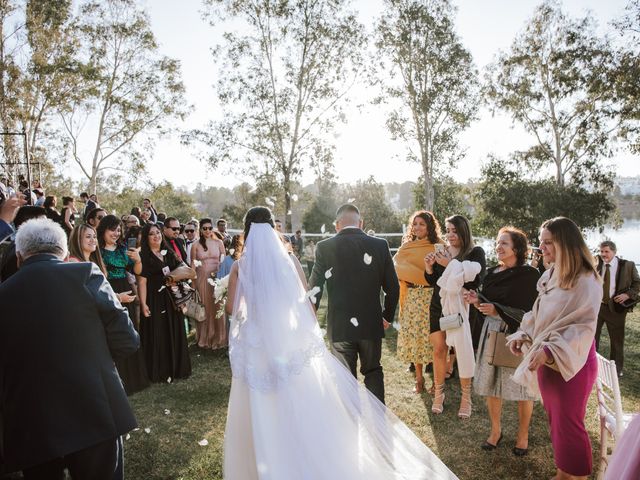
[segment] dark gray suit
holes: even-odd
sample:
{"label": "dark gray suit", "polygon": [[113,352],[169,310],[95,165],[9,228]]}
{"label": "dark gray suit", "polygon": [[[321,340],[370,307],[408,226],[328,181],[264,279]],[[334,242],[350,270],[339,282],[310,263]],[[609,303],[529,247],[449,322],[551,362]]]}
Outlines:
{"label": "dark gray suit", "polygon": [[[112,359],[132,354],[139,348],[139,338],[125,309],[120,305],[111,287],[96,265],[92,263],[66,263],[51,255],[44,254],[28,258],[18,272],[0,285],[0,412],[2,421],[3,459],[9,471],[39,466],[105,442],[116,442],[119,436],[136,427],[136,421]],[[96,478],[114,478],[114,472],[106,471]]]}
{"label": "dark gray suit", "polygon": [[[309,281],[309,288],[316,286],[322,289],[326,281],[328,296],[327,331],[333,352],[351,371],[356,377],[357,361],[359,356],[361,365],[360,371],[364,375],[366,387],[384,403],[384,387],[382,367],[380,363],[381,353],[381,340],[384,336],[383,318],[392,323],[395,313],[399,296],[399,284],[388,245],[385,240],[369,236],[359,229],[349,228],[341,230],[335,237],[317,243],[315,262]],[[380,300],[381,288],[386,293],[383,311]],[[322,295],[322,291],[316,297],[318,306]],[[365,253],[371,259],[370,263],[365,262]],[[331,270],[330,278],[326,279],[327,270]]]}

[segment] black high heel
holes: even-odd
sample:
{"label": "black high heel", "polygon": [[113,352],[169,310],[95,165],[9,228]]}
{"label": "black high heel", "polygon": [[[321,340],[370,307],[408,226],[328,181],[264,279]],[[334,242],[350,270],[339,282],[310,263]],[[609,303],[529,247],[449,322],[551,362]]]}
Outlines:
{"label": "black high heel", "polygon": [[502,432],[498,440],[495,445],[492,444],[487,441],[484,442],[481,446],[482,449],[486,451],[491,451],[496,449],[500,443],[503,438]]}

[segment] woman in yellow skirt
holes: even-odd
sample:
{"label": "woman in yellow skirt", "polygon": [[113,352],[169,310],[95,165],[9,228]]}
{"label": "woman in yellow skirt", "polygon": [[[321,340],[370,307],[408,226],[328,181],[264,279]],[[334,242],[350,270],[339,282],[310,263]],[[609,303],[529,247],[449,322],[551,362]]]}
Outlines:
{"label": "woman in yellow skirt", "polygon": [[415,363],[415,385],[414,392],[421,394],[424,390],[423,366],[432,362],[433,350],[429,340],[430,328],[429,307],[433,290],[424,278],[424,257],[428,254],[434,252],[436,244],[441,242],[441,232],[439,223],[431,212],[425,210],[421,210],[412,214],[402,245],[394,257],[394,263],[400,283],[400,312],[399,316],[400,328],[397,345],[397,352],[400,360]]}

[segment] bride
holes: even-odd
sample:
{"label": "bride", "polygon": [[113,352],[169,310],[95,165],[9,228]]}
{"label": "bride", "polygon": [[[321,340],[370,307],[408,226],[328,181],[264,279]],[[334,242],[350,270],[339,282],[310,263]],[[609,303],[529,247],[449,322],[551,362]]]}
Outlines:
{"label": "bride", "polygon": [[303,272],[297,259],[288,253],[276,231],[270,210],[265,207],[253,207],[246,213],[244,232],[245,250],[230,272],[227,312],[232,314],[229,352],[233,375],[224,445],[224,477],[228,480],[386,480],[453,479],[458,478],[398,418],[356,380],[346,368],[327,350],[310,301]]}

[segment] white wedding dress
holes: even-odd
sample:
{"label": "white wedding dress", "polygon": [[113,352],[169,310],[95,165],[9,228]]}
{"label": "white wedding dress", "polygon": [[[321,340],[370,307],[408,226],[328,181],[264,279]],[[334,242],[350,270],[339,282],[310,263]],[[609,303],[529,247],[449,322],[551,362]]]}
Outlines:
{"label": "white wedding dress", "polygon": [[453,479],[458,478],[413,433],[408,427],[357,381],[350,373],[326,348],[312,308],[294,265],[276,233],[270,225],[253,223],[240,261],[230,336],[230,358],[233,375],[224,445],[224,479],[231,480],[387,480]]}

